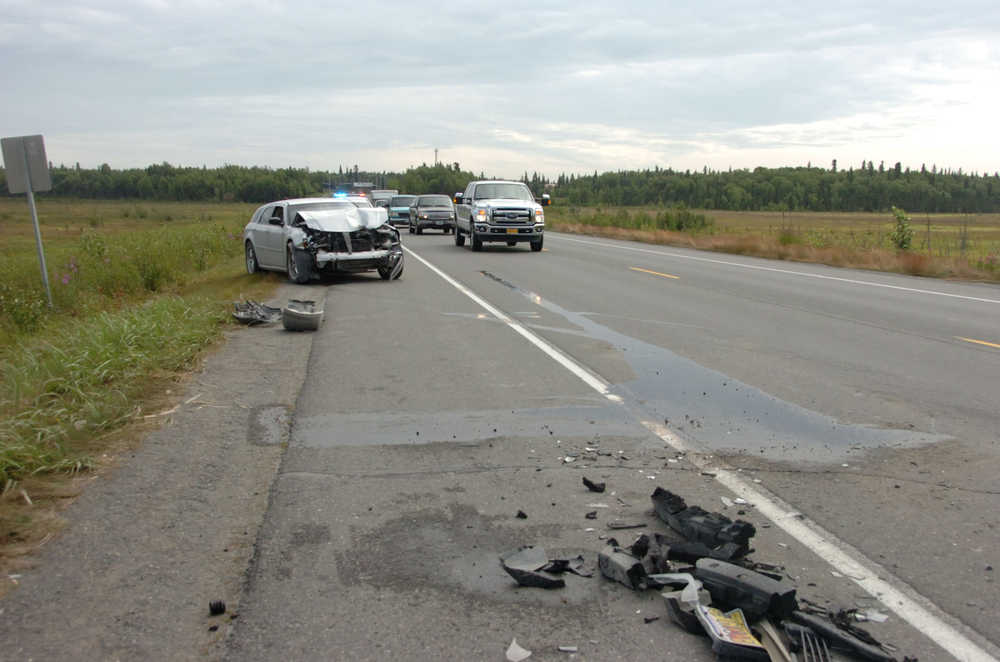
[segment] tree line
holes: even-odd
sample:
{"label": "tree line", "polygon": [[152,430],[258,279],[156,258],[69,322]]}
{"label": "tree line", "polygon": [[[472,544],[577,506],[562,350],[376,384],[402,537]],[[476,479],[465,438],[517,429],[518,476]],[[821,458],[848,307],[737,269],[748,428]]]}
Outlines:
{"label": "tree line", "polygon": [[[554,182],[537,173],[520,178],[538,195],[546,191],[563,204],[590,205],[654,205],[714,209],[761,211],[888,211],[894,206],[917,212],[970,213],[1000,212],[1000,176],[921,167],[918,171],[864,161],[859,168],[838,169],[835,160],[829,169],[810,166],[719,171],[679,171],[661,168],[576,175],[560,175]],[[106,164],[94,169],[60,165],[50,169],[54,189],[45,195],[73,198],[262,202],[283,198],[328,195],[337,184],[361,180],[408,193],[452,193],[464,190],[469,181],[485,176],[461,169],[459,163],[416,166],[400,173],[359,170],[357,166],[333,172],[296,168],[277,169],[228,165],[217,168],[182,167],[164,163],[143,168],[113,169]],[[5,173],[0,169],[0,190],[6,191]]]}
{"label": "tree line", "polygon": [[811,167],[756,168],[752,170],[711,171],[707,169],[697,172],[655,168],[651,170],[609,172],[584,176],[562,175],[552,184],[544,183],[555,196],[570,204],[643,205],[684,206],[707,209],[760,211],[809,211],[882,212],[896,206],[912,212],[981,213],[1000,211],[1000,174],[973,174],[922,167],[918,170],[903,169],[899,163],[889,168],[865,160],[859,168],[838,169],[835,160],[830,169]]}

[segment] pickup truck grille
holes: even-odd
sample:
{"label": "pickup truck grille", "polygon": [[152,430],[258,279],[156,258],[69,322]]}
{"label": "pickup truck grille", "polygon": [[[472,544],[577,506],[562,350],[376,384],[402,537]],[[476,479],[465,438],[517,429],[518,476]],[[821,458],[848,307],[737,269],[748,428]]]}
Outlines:
{"label": "pickup truck grille", "polygon": [[497,208],[492,211],[492,223],[500,225],[522,225],[531,223],[531,211],[526,209],[506,208]]}

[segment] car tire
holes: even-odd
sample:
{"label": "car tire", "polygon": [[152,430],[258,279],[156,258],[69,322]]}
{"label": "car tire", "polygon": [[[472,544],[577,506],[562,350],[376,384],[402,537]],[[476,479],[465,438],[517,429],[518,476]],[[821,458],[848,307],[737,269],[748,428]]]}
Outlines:
{"label": "car tire", "polygon": [[305,251],[299,251],[295,249],[293,245],[288,243],[286,253],[286,270],[288,279],[298,284],[305,284],[311,279],[312,269],[308,261],[309,257]]}
{"label": "car tire", "polygon": [[543,238],[540,238],[536,241],[532,241],[530,245],[533,252],[538,252],[542,251],[543,247]]}
{"label": "car tire", "polygon": [[397,280],[401,277],[403,270],[403,260],[401,256],[400,259],[394,267],[379,267],[377,270],[380,277],[384,280]]}
{"label": "car tire", "polygon": [[418,235],[422,235],[423,231],[423,228],[418,224],[416,228],[416,234]]}
{"label": "car tire", "polygon": [[471,237],[471,247],[474,252],[478,252],[482,250],[483,245],[482,241],[474,232]]}
{"label": "car tire", "polygon": [[412,225],[408,225],[408,229],[410,234],[414,234],[414,229]]}
{"label": "car tire", "polygon": [[457,227],[456,227],[454,231],[454,242],[456,246],[460,247],[464,246],[465,242],[465,237]]}
{"label": "car tire", "polygon": [[256,257],[255,251],[251,242],[248,240],[245,244],[246,267],[248,274],[253,274],[259,272],[261,269]]}

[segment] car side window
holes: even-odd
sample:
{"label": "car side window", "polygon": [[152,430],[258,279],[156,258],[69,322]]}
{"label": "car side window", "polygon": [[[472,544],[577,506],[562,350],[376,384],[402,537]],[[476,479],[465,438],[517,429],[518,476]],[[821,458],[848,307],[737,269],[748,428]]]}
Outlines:
{"label": "car side window", "polygon": [[280,206],[275,206],[271,215],[269,218],[276,219],[283,222],[284,216],[284,207]]}
{"label": "car side window", "polygon": [[467,188],[467,189],[463,197],[463,201],[475,199],[473,197],[475,185],[471,184]]}

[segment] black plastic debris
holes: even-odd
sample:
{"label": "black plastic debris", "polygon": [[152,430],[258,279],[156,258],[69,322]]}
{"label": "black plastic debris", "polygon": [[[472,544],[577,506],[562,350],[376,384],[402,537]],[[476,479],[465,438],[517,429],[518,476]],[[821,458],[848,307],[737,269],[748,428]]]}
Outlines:
{"label": "black plastic debris", "polygon": [[789,582],[777,581],[772,578],[737,565],[712,559],[703,558],[697,561],[695,574],[712,596],[713,602],[742,610],[747,618],[754,621],[766,614],[778,619],[788,618],[797,609],[796,590]]}
{"label": "black plastic debris", "polygon": [[551,589],[564,587],[565,583],[563,579],[544,574],[542,569],[550,563],[543,548],[531,546],[526,546],[507,554],[500,556],[500,562],[505,571],[513,577],[521,586]]}
{"label": "black plastic debris", "polygon": [[647,572],[641,561],[622,549],[614,539],[609,539],[608,544],[598,557],[598,564],[601,574],[607,578],[620,583],[634,590],[644,590],[648,585],[646,580]]}
{"label": "black plastic debris", "polygon": [[729,558],[736,558],[750,552],[749,541],[756,533],[754,526],[748,522],[741,520],[733,521],[721,514],[706,511],[698,506],[688,506],[681,497],[661,488],[657,487],[651,496],[655,511],[661,519],[690,542],[701,542],[714,550],[730,542],[737,546]]}
{"label": "black plastic debris", "polygon": [[585,561],[582,555],[578,555],[577,557],[569,559],[551,559],[546,565],[541,568],[541,571],[556,574],[561,574],[565,572],[569,572],[582,577],[589,577],[593,576],[593,572],[585,567]]}
{"label": "black plastic debris", "polygon": [[831,643],[832,647],[845,649],[862,658],[876,662],[895,662],[895,657],[885,651],[877,641],[866,632],[855,626],[853,628],[861,630],[872,643],[864,641],[850,631],[841,628],[827,617],[796,610],[791,615],[793,621],[808,628]]}
{"label": "black plastic debris", "polygon": [[274,323],[282,319],[282,312],[280,308],[271,307],[256,301],[250,300],[244,302],[234,302],[234,308],[233,317],[240,322],[252,326],[262,324]]}
{"label": "black plastic debris", "polygon": [[716,548],[711,548],[701,542],[682,542],[670,544],[669,549],[669,559],[693,563],[702,558],[709,558],[726,561],[731,561],[741,556],[743,547],[735,543],[727,543]]}
{"label": "black plastic debris", "polygon": [[226,610],[226,605],[224,601],[211,601],[209,604],[209,612],[211,616],[214,616],[224,614]]}
{"label": "black plastic debris", "polygon": [[703,585],[689,573],[665,573],[648,576],[648,581],[660,586],[682,586],[681,590],[665,592],[661,594],[666,604],[668,613],[673,621],[686,631],[695,634],[703,633],[703,625],[694,612],[699,605],[710,605],[712,600],[710,594],[703,589]]}
{"label": "black plastic debris", "polygon": [[527,519],[527,514],[522,510],[518,510],[515,516],[519,519]]}
{"label": "black plastic debris", "polygon": [[587,519],[594,520],[597,518],[597,511],[595,510],[589,512],[585,514],[585,518]]}
{"label": "black plastic debris", "polygon": [[605,492],[606,488],[606,482],[595,483],[583,476],[582,480],[583,484],[592,492],[601,493]]}
{"label": "black plastic debris", "polygon": [[641,559],[645,558],[650,549],[651,543],[650,538],[645,534],[641,534],[629,548],[629,552],[637,559]]}

